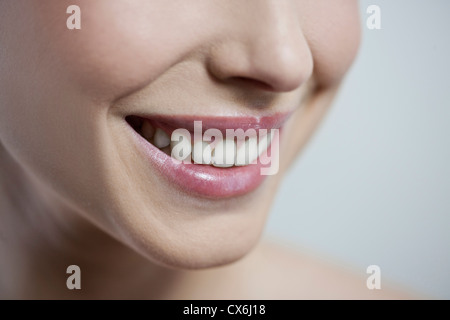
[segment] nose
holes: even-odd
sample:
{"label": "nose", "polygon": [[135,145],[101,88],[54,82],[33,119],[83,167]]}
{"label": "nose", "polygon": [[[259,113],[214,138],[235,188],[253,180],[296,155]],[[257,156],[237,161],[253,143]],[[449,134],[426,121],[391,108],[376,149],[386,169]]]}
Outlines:
{"label": "nose", "polygon": [[222,82],[231,82],[237,80],[245,82],[249,85],[259,87],[269,91],[282,92],[288,92],[296,89],[309,78],[313,70],[313,62],[312,55],[300,24],[299,14],[292,6],[292,1],[276,0],[278,1],[264,0],[255,1],[247,0],[245,1],[233,2],[235,6],[242,6],[235,15],[226,21],[230,22],[222,32],[227,33],[212,46],[208,60],[208,67],[211,74]]}

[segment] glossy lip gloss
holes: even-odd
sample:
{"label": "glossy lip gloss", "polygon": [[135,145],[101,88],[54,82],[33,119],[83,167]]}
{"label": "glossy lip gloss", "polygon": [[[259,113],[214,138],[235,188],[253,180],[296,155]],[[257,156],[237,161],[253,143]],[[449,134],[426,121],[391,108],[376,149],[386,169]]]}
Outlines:
{"label": "glossy lip gloss", "polygon": [[[261,174],[262,165],[259,160],[256,164],[226,168],[219,168],[207,165],[184,164],[175,160],[160,150],[145,139],[131,127],[135,143],[156,170],[170,183],[187,193],[206,198],[228,198],[248,194],[262,184],[266,177]],[[214,128],[224,132],[228,129],[241,129],[246,130],[252,128],[256,130],[261,129],[279,129],[292,113],[284,113],[260,118],[252,117],[213,117],[191,116],[152,116],[144,117],[150,121],[159,123],[159,127],[166,127],[168,132],[176,128],[184,128],[193,133],[194,121],[202,121],[203,130]],[[279,141],[273,140],[271,147],[276,146],[278,151],[278,146],[274,145]]]}

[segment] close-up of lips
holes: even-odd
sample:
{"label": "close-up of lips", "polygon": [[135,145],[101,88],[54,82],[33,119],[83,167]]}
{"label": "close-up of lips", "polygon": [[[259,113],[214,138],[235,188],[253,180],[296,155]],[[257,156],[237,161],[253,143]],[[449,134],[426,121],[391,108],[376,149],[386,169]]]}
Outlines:
{"label": "close-up of lips", "polygon": [[[265,175],[276,174],[278,167],[267,172],[261,168],[265,164],[274,165],[272,158],[278,159],[279,133],[280,127],[289,116],[284,114],[261,118],[239,117],[219,117],[203,118],[195,120],[195,116],[146,118],[130,117],[129,122],[135,132],[134,136],[138,148],[143,150],[144,157],[148,157],[150,164],[159,169],[159,173],[188,193],[200,196],[222,198],[237,196],[251,192],[263,182]],[[269,159],[269,163],[262,163],[261,155],[267,155],[270,148],[270,155],[278,155]],[[220,132],[220,141],[207,134],[213,130]],[[198,141],[194,142],[196,122],[200,126],[197,133]],[[177,147],[178,143],[186,145],[186,149]]]}
{"label": "close-up of lips", "polygon": [[[254,305],[224,309],[192,303],[173,308],[174,315],[265,314],[264,300],[337,299],[413,299],[421,297],[449,297],[444,284],[419,281],[431,266],[415,265],[402,274],[409,258],[430,254],[426,246],[435,246],[435,258],[445,251],[445,208],[449,208],[436,192],[423,193],[413,181],[432,179],[435,171],[418,171],[416,166],[429,162],[423,153],[414,157],[421,144],[439,159],[445,159],[444,150],[428,143],[445,123],[446,110],[439,116],[412,111],[409,121],[394,122],[403,117],[403,105],[419,111],[423,92],[436,92],[435,99],[449,99],[437,86],[424,89],[401,63],[412,63],[399,57],[402,51],[416,52],[410,59],[422,59],[421,52],[408,49],[412,42],[390,54],[390,41],[406,30],[391,15],[401,11],[401,5],[352,0],[256,0],[240,1],[198,0],[187,1],[137,0],[1,0],[0,11],[0,299],[46,299],[255,300]],[[424,241],[413,237],[423,225],[422,214],[427,202],[434,201],[436,210],[427,217],[429,235]],[[417,135],[418,124],[435,129],[417,139],[418,147],[410,148],[401,135]],[[450,49],[446,45],[434,57],[437,65]],[[407,243],[417,243],[418,252],[410,253]],[[439,3],[431,14],[438,16],[445,4]],[[411,196],[412,202],[403,201],[399,190]],[[415,0],[414,10],[421,12],[423,6]],[[442,191],[445,179],[435,188]],[[433,46],[435,37],[425,39]],[[403,159],[412,159],[402,167]]]}

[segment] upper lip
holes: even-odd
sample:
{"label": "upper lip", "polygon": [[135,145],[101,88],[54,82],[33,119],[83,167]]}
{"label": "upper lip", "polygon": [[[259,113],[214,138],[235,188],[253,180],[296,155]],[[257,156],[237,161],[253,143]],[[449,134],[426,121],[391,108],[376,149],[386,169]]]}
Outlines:
{"label": "upper lip", "polygon": [[275,113],[271,115],[258,117],[252,116],[212,116],[180,115],[139,115],[140,118],[148,120],[157,126],[172,131],[178,128],[184,128],[191,132],[194,132],[194,121],[202,121],[202,131],[210,129],[217,129],[221,131],[225,134],[227,129],[241,129],[245,130],[249,129],[253,129],[257,130],[262,129],[279,129],[288,119],[293,112],[285,112],[283,113]]}

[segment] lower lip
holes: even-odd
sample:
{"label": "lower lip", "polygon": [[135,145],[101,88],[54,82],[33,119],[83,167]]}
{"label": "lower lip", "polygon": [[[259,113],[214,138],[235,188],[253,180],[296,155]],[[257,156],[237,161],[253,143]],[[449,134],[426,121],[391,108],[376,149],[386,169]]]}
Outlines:
{"label": "lower lip", "polygon": [[245,166],[226,168],[218,168],[207,165],[201,165],[177,163],[169,156],[151,144],[130,127],[139,149],[143,150],[144,155],[153,165],[165,179],[187,193],[209,198],[227,198],[234,197],[250,193],[263,183],[267,176],[261,175],[262,164],[258,163]]}

